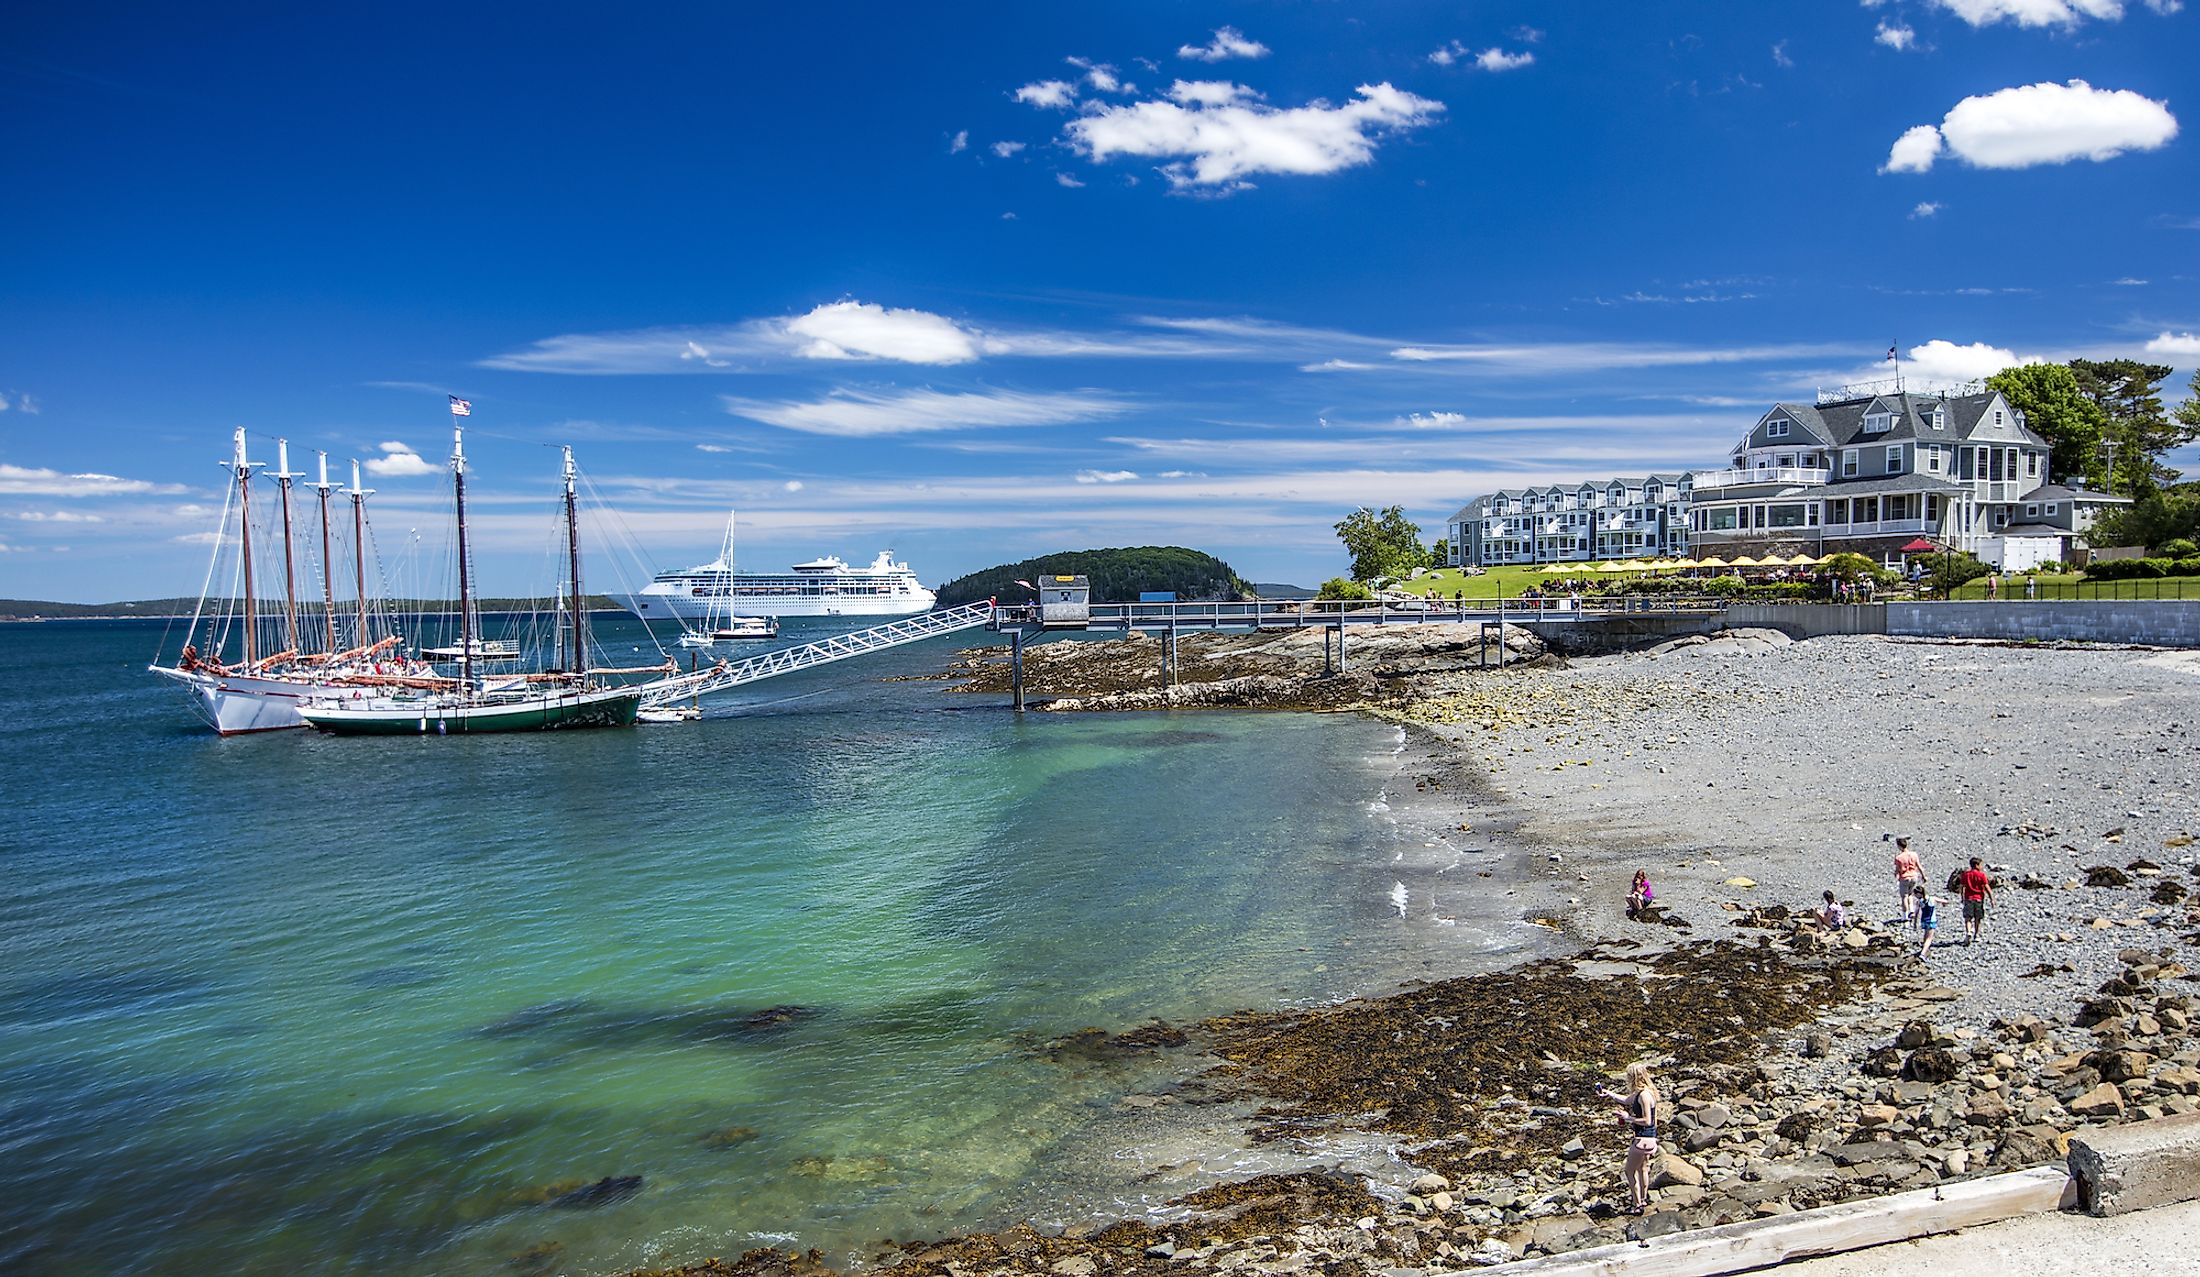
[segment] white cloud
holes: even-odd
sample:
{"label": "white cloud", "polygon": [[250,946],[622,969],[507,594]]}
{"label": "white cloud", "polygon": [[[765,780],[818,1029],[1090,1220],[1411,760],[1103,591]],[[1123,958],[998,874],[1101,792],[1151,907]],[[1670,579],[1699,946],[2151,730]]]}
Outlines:
{"label": "white cloud", "polygon": [[1065,60],[1070,64],[1085,71],[1085,81],[1098,91],[1111,93],[1129,90],[1130,86],[1123,83],[1111,64],[1098,63],[1082,58],[1072,57]]}
{"label": "white cloud", "polygon": [[1379,366],[1374,364],[1337,358],[1333,358],[1319,363],[1301,364],[1298,371],[1311,373],[1326,372],[1365,371],[1373,370]]}
{"label": "white cloud", "polygon": [[88,524],[104,523],[106,520],[101,516],[64,511],[24,511],[15,513],[11,517],[27,522],[43,523]]}
{"label": "white cloud", "polygon": [[1080,484],[1111,484],[1135,481],[1140,477],[1136,472],[1125,470],[1105,471],[1090,469],[1077,471],[1073,479]]}
{"label": "white cloud", "polygon": [[1450,411],[1435,411],[1427,413],[1415,412],[1394,420],[1393,425],[1412,429],[1450,429],[1465,426],[1468,420],[1464,414]]}
{"label": "white cloud", "polygon": [[16,409],[27,415],[39,415],[40,407],[32,395],[26,392],[18,395]]}
{"label": "white cloud", "polygon": [[990,148],[997,157],[1005,159],[1013,156],[1026,148],[1026,143],[1011,141],[1002,141],[992,144]]}
{"label": "white cloud", "polygon": [[216,544],[222,539],[219,532],[209,530],[177,535],[170,538],[171,542],[179,544],[196,545],[205,545]]}
{"label": "white cloud", "polygon": [[803,402],[764,402],[725,397],[727,412],[789,430],[842,437],[867,437],[987,427],[1060,425],[1105,418],[1125,411],[1125,404],[1097,392],[1036,393],[1011,391],[947,392],[925,389],[899,392],[839,391],[822,400]]}
{"label": "white cloud", "polygon": [[788,480],[782,484],[783,491],[790,493],[794,493],[802,491],[805,486],[803,482],[799,480]]}
{"label": "white cloud", "polygon": [[1066,173],[1058,172],[1054,175],[1057,183],[1063,187],[1073,189],[1085,188],[1086,183]]}
{"label": "white cloud", "polygon": [[891,309],[875,304],[848,300],[819,306],[783,324],[786,332],[804,343],[795,352],[804,358],[843,360],[872,358],[931,365],[947,365],[971,362],[979,357],[978,336],[940,315],[913,309]]}
{"label": "white cloud", "polygon": [[2083,159],[2103,161],[2131,151],[2160,149],[2178,134],[2178,124],[2165,104],[2128,90],[2096,90],[2080,79],[2063,84],[2039,83],[1962,99],[1938,126],[1922,125],[1910,129],[1895,143],[1884,171],[1927,172],[1943,147],[1973,167],[2011,169]]}
{"label": "white cloud", "polygon": [[0,495],[19,496],[92,497],[149,493],[179,493],[186,490],[181,484],[156,484],[141,480],[133,480],[96,472],[72,473],[0,463]]}
{"label": "white cloud", "polygon": [[1932,201],[1926,201],[1916,204],[1909,216],[1913,220],[1930,218],[1936,215],[1944,207],[1941,203]]}
{"label": "white cloud", "polygon": [[[2024,27],[2075,26],[2088,18],[2110,21],[2119,20],[2123,15],[2123,0],[1929,0],[1934,6],[1952,13],[1975,28],[2010,21]],[[2149,3],[2158,12],[2175,12],[2163,9],[2159,3]]]}
{"label": "white cloud", "polygon": [[713,358],[711,351],[690,338],[684,344],[684,348],[678,356],[683,361],[701,361],[705,366],[713,368],[724,368],[730,366],[728,361]]}
{"label": "white cloud", "polygon": [[4,393],[0,393],[0,412],[4,412],[8,410],[10,406],[9,401]]}
{"label": "white cloud", "polygon": [[2148,285],[2149,280],[2133,277],[2123,277],[2111,281],[2112,286],[2123,287],[2142,287]]}
{"label": "white cloud", "polygon": [[1535,61],[1534,53],[1526,51],[1514,53],[1493,46],[1477,55],[1474,62],[1480,69],[1492,72],[1502,72],[1530,65]]}
{"label": "white cloud", "polygon": [[437,473],[442,468],[424,459],[408,445],[398,441],[385,441],[379,445],[384,455],[366,459],[363,464],[367,471],[378,476],[391,477],[417,476]]}
{"label": "white cloud", "polygon": [[2178,333],[2165,331],[2145,345],[2145,353],[2183,358],[2200,358],[2200,333],[2188,332]]}
{"label": "white cloud", "polygon": [[1393,359],[1417,363],[1460,363],[1506,373],[1534,373],[1593,369],[1675,367],[1717,364],[1758,362],[1825,355],[1839,348],[1799,343],[1744,347],[1681,347],[1644,343],[1582,342],[1518,345],[1426,345],[1398,347],[1388,352]]}
{"label": "white cloud", "polygon": [[1787,49],[1790,42],[1784,39],[1771,46],[1771,55],[1775,64],[1783,68],[1792,68],[1795,64]]}
{"label": "white cloud", "polygon": [[706,453],[717,454],[728,454],[734,452],[733,448],[723,445],[708,443],[699,443],[693,446],[698,450]]}
{"label": "white cloud", "polygon": [[1935,125],[1921,125],[1910,128],[1892,146],[1888,159],[1882,167],[1881,172],[1924,172],[1929,170],[1941,151],[1943,142],[1940,130]]}
{"label": "white cloud", "polygon": [[1234,58],[1257,59],[1269,54],[1267,46],[1246,37],[1234,27],[1225,26],[1216,30],[1210,43],[1205,46],[1183,45],[1177,52],[1178,58],[1212,63]]}
{"label": "white cloud", "polygon": [[1241,100],[1224,105],[1188,108],[1180,103],[1154,100],[1102,108],[1073,121],[1065,128],[1073,147],[1096,163],[1117,156],[1177,157],[1160,169],[1175,188],[1244,189],[1246,176],[1254,173],[1325,174],[1368,163],[1374,154],[1376,136],[1428,124],[1445,109],[1443,104],[1398,89],[1387,83],[1359,86],[1354,98],[1336,107],[1319,100],[1302,107],[1279,109]]}
{"label": "white cloud", "polygon": [[1906,354],[1903,369],[1906,376],[1933,383],[1964,382],[1980,380],[2010,367],[2041,362],[2037,356],[2020,356],[2011,350],[1976,342],[1960,346],[1942,339],[1936,339],[1911,348]]}
{"label": "white cloud", "polygon": [[1878,24],[1874,39],[1877,43],[1898,51],[1908,51],[1917,48],[1916,34],[1913,29],[1901,23],[1882,20]]}
{"label": "white cloud", "polygon": [[1202,107],[1219,107],[1243,100],[1259,100],[1262,95],[1246,86],[1227,81],[1192,81],[1176,80],[1167,92],[1169,98],[1183,105]]}
{"label": "white cloud", "polygon": [[1068,82],[1060,80],[1045,80],[1024,85],[1017,89],[1013,96],[1016,101],[1043,108],[1066,108],[1073,103],[1077,95],[1075,86]]}
{"label": "white cloud", "polygon": [[966,150],[969,145],[969,133],[967,129],[957,131],[950,139],[948,149],[950,154],[957,154]]}

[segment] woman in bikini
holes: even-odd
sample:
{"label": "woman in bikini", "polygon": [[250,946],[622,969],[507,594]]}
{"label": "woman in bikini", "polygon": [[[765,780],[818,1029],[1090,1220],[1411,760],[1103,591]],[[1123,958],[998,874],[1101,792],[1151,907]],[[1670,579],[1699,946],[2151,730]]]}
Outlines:
{"label": "woman in bikini", "polygon": [[1639,1216],[1645,1214],[1649,1193],[1650,1163],[1658,1151],[1656,1116],[1659,1094],[1651,1080],[1648,1065],[1639,1061],[1630,1065],[1626,1072],[1628,1090],[1625,1096],[1600,1088],[1600,1095],[1619,1103],[1618,1118],[1632,1133],[1625,1164],[1625,1173],[1632,1201],[1631,1213]]}

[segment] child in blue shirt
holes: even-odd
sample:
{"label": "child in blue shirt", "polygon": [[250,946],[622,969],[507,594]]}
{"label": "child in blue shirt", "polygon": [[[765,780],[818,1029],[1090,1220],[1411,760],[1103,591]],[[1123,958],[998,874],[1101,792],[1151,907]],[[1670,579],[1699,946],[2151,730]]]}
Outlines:
{"label": "child in blue shirt", "polygon": [[1918,923],[1923,939],[1917,956],[1923,961],[1933,944],[1937,928],[1937,909],[1926,893],[1921,889],[1917,892]]}

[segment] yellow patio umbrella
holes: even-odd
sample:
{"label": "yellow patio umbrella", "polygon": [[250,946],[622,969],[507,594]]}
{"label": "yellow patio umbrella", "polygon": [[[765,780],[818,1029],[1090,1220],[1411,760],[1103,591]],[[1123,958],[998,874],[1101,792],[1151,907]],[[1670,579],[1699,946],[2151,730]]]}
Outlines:
{"label": "yellow patio umbrella", "polygon": [[1722,569],[1732,565],[1726,560],[1716,556],[1711,556],[1696,562],[1695,566],[1702,568]]}
{"label": "yellow patio umbrella", "polygon": [[1688,558],[1668,563],[1667,566],[1675,570],[1686,570],[1702,568],[1708,565],[1704,562],[1693,558]]}
{"label": "yellow patio umbrella", "polygon": [[1753,556],[1743,555],[1737,557],[1731,561],[1730,566],[1737,567],[1759,567],[1765,565]]}
{"label": "yellow patio umbrella", "polygon": [[1539,575],[1548,576],[1560,576],[1573,574],[1584,569],[1583,565],[1560,563],[1543,566],[1539,571]]}
{"label": "yellow patio umbrella", "polygon": [[1619,574],[1633,570],[1629,565],[1619,561],[1605,561],[1598,566],[1597,571],[1603,574]]}
{"label": "yellow patio umbrella", "polygon": [[1807,554],[1799,553],[1792,556],[1786,561],[1789,566],[1814,566],[1824,561],[1823,556],[1812,556]]}

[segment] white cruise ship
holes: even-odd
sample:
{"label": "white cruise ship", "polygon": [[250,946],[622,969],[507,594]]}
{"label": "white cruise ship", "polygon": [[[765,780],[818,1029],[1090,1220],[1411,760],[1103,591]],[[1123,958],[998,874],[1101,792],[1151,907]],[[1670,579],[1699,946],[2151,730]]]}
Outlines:
{"label": "white cruise ship", "polygon": [[906,563],[895,561],[887,549],[867,567],[852,567],[834,555],[796,564],[784,573],[737,572],[724,558],[692,568],[661,573],[645,589],[620,597],[624,606],[645,620],[674,619],[684,622],[700,621],[713,607],[744,616],[860,616],[903,615],[930,610],[936,594],[923,586]]}

